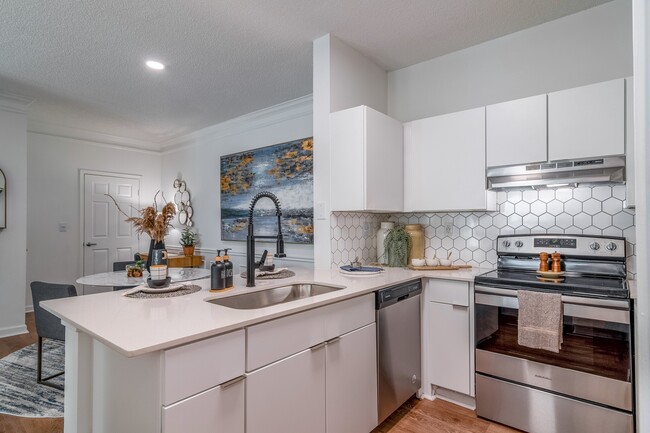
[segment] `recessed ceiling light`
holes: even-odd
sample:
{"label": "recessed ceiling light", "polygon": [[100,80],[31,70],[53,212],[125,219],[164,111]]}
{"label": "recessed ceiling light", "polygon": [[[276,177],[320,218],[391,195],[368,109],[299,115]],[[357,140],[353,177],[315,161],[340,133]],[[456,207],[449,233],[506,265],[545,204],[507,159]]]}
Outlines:
{"label": "recessed ceiling light", "polygon": [[149,60],[147,61],[146,62],[146,66],[152,69],[157,70],[161,70],[165,69],[165,65],[157,61]]}

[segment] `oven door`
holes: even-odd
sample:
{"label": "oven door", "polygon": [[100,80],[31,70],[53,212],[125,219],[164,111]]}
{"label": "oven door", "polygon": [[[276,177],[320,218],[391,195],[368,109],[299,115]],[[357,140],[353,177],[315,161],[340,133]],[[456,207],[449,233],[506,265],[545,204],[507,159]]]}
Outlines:
{"label": "oven door", "polygon": [[594,299],[563,295],[563,342],[559,353],[525,347],[518,345],[518,303],[516,290],[501,289],[477,285],[475,289],[476,365],[478,387],[479,374],[573,398],[629,412],[633,411],[632,364],[632,343],[629,300]]}

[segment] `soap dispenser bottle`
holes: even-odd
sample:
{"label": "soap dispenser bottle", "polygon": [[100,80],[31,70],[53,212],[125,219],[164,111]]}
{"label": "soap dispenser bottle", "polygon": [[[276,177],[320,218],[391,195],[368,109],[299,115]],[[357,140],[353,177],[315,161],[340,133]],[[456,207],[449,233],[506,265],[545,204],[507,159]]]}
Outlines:
{"label": "soap dispenser bottle", "polygon": [[218,250],[217,255],[215,258],[215,262],[211,264],[211,287],[210,291],[217,291],[225,289],[225,268],[221,254],[221,250]]}
{"label": "soap dispenser bottle", "polygon": [[225,248],[223,257],[224,261],[225,279],[225,288],[231,288],[234,286],[233,275],[233,263],[229,259],[228,250],[232,248]]}

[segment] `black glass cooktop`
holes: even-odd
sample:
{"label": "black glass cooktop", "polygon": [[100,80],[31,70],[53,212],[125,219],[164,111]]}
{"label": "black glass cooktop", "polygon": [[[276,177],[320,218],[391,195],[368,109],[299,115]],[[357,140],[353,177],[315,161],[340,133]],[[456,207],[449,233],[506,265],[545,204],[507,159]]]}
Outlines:
{"label": "black glass cooktop", "polygon": [[613,278],[567,275],[557,279],[547,279],[542,277],[535,272],[499,270],[495,270],[475,277],[475,284],[487,285],[493,287],[516,290],[521,289],[527,289],[545,291],[558,291],[567,295],[609,298],[629,298],[629,292],[625,278]]}

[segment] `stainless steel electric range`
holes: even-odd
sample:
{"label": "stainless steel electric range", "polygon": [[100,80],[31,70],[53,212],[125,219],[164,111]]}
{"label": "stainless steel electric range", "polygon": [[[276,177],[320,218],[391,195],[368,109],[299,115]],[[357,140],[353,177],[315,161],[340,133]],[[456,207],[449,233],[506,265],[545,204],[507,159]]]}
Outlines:
{"label": "stainless steel electric range", "polygon": [[[537,433],[586,433],[603,432],[634,433],[633,346],[633,312],[626,279],[626,244],[624,238],[571,235],[514,235],[497,238],[498,269],[475,277],[476,375],[476,402],[478,415],[525,431]],[[518,290],[539,291],[561,293],[563,313],[562,344],[558,353],[518,345]],[[541,252],[561,254],[562,276],[546,278],[538,274]]]}

